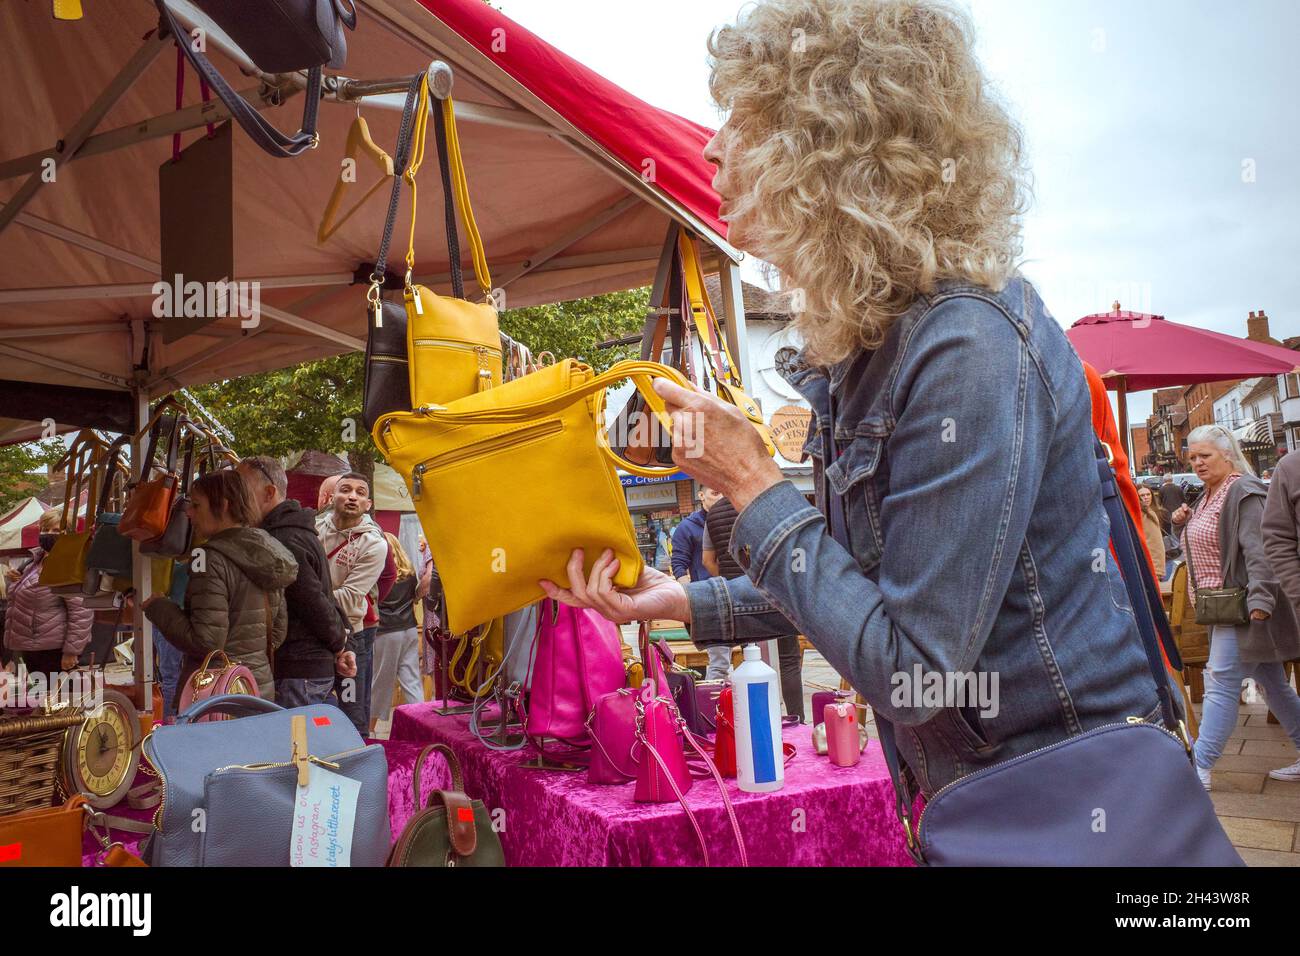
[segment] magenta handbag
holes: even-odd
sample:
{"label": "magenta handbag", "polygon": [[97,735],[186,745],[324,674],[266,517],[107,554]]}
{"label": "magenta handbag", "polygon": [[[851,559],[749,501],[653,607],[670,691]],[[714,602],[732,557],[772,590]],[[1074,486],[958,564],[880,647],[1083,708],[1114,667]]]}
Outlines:
{"label": "magenta handbag", "polygon": [[599,699],[587,723],[592,746],[587,778],[589,784],[604,785],[624,784],[637,779],[639,761],[639,748],[636,737],[637,702],[641,701],[643,707],[652,690],[648,683],[638,688],[624,688],[605,695]]}
{"label": "magenta handbag", "polygon": [[602,697],[624,686],[626,677],[622,656],[622,644],[617,626],[593,610],[576,608],[546,599],[540,608],[537,638],[530,657],[527,682],[528,699],[524,714],[525,733],[539,748],[548,738],[573,746],[589,746],[587,720]]}
{"label": "magenta handbag", "polygon": [[[212,697],[236,694],[258,697],[259,693],[257,682],[250,669],[242,663],[232,662],[222,650],[214,650],[207,655],[202,664],[183,685],[177,713],[185,713],[192,704]],[[226,715],[213,712],[198,719],[197,723],[230,719]],[[216,656],[221,658],[222,664],[216,667],[211,666]]]}
{"label": "magenta handbag", "polygon": [[709,866],[709,854],[702,830],[684,795],[693,782],[682,747],[683,739],[693,750],[698,760],[702,761],[718,787],[738,846],[741,866],[748,866],[745,844],[729,795],[716,767],[677,713],[673,702],[667,698],[654,696],[654,686],[648,681],[634,700],[636,712],[635,731],[642,753],[638,764],[634,800],[638,802],[668,802],[675,798],[684,809],[702,851],[705,866]]}

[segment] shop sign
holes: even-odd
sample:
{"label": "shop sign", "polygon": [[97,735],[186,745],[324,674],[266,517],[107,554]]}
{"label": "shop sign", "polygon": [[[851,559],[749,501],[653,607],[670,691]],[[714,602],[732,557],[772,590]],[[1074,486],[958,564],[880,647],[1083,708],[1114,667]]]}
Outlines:
{"label": "shop sign", "polygon": [[628,487],[626,493],[628,506],[637,507],[655,506],[667,504],[675,504],[677,500],[677,494],[676,485],[672,483],[662,483],[653,485],[638,487]]}
{"label": "shop sign", "polygon": [[681,471],[662,477],[646,477],[620,473],[619,478],[621,485],[626,488],[647,485],[669,483],[681,480],[690,480],[690,476],[686,473]]}
{"label": "shop sign", "polygon": [[803,456],[803,449],[808,433],[811,417],[810,409],[792,405],[787,405],[775,410],[769,422],[772,439],[782,457],[791,462],[799,462]]}

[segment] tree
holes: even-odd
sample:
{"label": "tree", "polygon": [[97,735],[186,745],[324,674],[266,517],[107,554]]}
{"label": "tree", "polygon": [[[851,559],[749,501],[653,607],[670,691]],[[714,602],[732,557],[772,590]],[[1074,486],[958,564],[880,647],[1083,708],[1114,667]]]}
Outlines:
{"label": "tree", "polygon": [[41,442],[18,444],[0,447],[0,514],[5,513],[23,499],[38,494],[48,486],[48,477],[36,470],[57,463],[67,450],[60,439],[49,439]]}
{"label": "tree", "polygon": [[[364,378],[364,354],[356,352],[194,388],[190,390],[234,436],[234,450],[242,456],[261,454],[282,457],[304,449],[347,454],[352,469],[372,477],[374,462],[382,460],[361,419]],[[510,310],[500,315],[500,329],[535,352],[549,351],[558,358],[579,358],[601,372],[617,361],[640,353],[636,344],[597,350],[598,343],[640,332],[649,298],[648,287],[567,302]]]}

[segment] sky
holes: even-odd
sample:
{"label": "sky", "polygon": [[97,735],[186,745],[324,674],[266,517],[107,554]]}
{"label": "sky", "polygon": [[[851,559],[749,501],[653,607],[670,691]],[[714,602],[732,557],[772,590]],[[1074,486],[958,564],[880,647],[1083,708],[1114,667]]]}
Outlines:
{"label": "sky", "polygon": [[[1295,229],[1300,207],[1300,63],[1294,43],[1300,35],[1300,1],[1248,0],[1228,4],[1206,0],[956,0],[972,12],[978,36],[977,52],[994,87],[1025,130],[1035,200],[1024,222],[1024,270],[1062,325],[1120,301],[1123,307],[1230,334],[1245,335],[1248,312],[1264,309],[1275,339],[1300,334],[1300,248]],[[506,15],[650,103],[714,127],[722,120],[708,95],[706,39],[712,29],[735,19],[741,0],[495,0]],[[1151,391],[1129,396],[1130,422],[1143,422],[1151,412]],[[743,266],[747,281],[764,282],[757,263]]]}

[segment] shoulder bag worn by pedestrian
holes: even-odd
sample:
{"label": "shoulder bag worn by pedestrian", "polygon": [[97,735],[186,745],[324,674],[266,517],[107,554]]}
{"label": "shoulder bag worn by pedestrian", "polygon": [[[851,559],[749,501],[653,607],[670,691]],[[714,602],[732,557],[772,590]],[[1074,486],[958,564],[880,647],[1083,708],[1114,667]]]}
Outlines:
{"label": "shoulder bag worn by pedestrian", "polygon": [[322,67],[340,68],[346,63],[346,29],[356,29],[356,10],[351,0],[194,0],[194,5],[212,19],[262,71],[274,74],[307,71],[301,130],[286,136],[267,121],[227,83],[205,55],[204,48],[176,19],[165,0],[154,0],[164,22],[193,66],[223,101],[235,119],[261,149],[278,158],[293,157],[318,144],[317,117],[323,82]]}
{"label": "shoulder bag worn by pedestrian", "polygon": [[[1202,588],[1197,586],[1192,549],[1189,540],[1183,549],[1194,595],[1194,610],[1196,622],[1201,625],[1243,626],[1249,624],[1250,616],[1247,604],[1247,589],[1238,587]],[[1182,538],[1187,538],[1190,519],[1184,526]]]}
{"label": "shoulder bag worn by pedestrian", "polygon": [[[1165,725],[1161,727],[1133,714],[1123,723],[1102,726],[957,779],[934,794],[913,826],[914,792],[908,768],[900,761],[893,725],[876,709],[879,736],[895,787],[896,807],[912,857],[921,865],[1014,866],[1244,866],[1218,821],[1212,803],[1193,770],[1191,745],[1178,714],[1156,637],[1159,629],[1171,666],[1181,669],[1181,659],[1171,637],[1148,562],[1138,557],[1136,532],[1119,496],[1108,457],[1098,446],[1097,472],[1111,529],[1111,540],[1123,575]],[[823,480],[832,536],[847,548],[847,525],[842,501]],[[828,464],[836,459],[832,430],[827,428],[823,446]],[[1099,808],[1105,812],[1105,828],[1094,826]]]}

